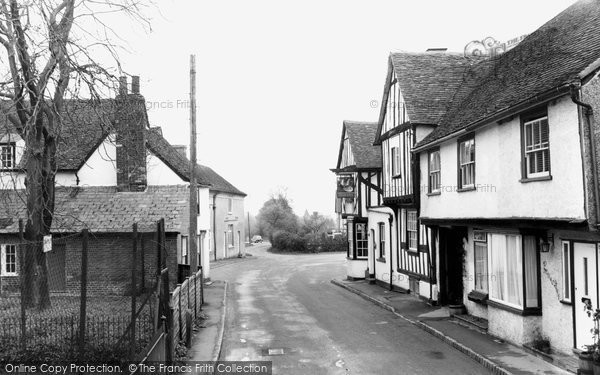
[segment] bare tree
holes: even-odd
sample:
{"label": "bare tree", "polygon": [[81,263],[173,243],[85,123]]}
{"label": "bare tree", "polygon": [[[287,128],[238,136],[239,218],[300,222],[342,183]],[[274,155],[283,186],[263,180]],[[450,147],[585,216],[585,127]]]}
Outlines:
{"label": "bare tree", "polygon": [[121,75],[117,44],[113,43],[119,37],[103,18],[108,15],[109,19],[119,12],[147,26],[148,22],[140,9],[142,2],[134,0],[0,0],[0,42],[4,47],[6,54],[0,55],[0,97],[4,98],[2,109],[19,136],[25,141],[24,164],[25,174],[25,195],[27,218],[24,234],[28,245],[21,282],[26,283],[24,300],[27,306],[50,307],[48,276],[43,248],[43,237],[49,233],[52,226],[55,203],[55,178],[57,170],[57,155],[62,126],[65,115],[65,101],[75,99],[98,100],[111,92],[117,81],[116,76]]}

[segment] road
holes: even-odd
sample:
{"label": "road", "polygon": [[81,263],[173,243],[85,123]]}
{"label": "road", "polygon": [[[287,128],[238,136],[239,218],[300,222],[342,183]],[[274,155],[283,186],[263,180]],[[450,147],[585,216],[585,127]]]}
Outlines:
{"label": "road", "polygon": [[345,254],[290,255],[267,253],[268,244],[247,248],[254,255],[245,260],[214,269],[211,276],[215,280],[225,280],[229,282],[224,340],[220,360],[273,360],[273,374],[451,374],[488,374],[487,370],[466,356],[390,312],[330,283],[331,278],[344,279]]}

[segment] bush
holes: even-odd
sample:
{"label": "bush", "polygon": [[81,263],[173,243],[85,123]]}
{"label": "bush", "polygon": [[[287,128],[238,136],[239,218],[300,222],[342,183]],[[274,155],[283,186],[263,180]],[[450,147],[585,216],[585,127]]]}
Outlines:
{"label": "bush", "polygon": [[297,234],[284,231],[278,231],[273,234],[271,241],[272,247],[278,251],[287,252],[315,253],[322,252],[345,252],[347,249],[347,241],[346,237],[338,237],[333,239],[328,237],[323,234],[308,234],[301,236]]}
{"label": "bush", "polygon": [[303,238],[297,234],[285,231],[276,231],[272,236],[271,243],[274,248],[280,251],[289,252],[306,252],[306,244]]}

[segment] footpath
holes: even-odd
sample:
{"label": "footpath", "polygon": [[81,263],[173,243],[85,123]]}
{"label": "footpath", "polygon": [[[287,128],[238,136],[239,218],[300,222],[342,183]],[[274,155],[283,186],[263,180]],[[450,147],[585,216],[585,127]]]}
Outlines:
{"label": "footpath", "polygon": [[358,295],[384,308],[445,342],[481,364],[495,374],[559,374],[564,375],[577,373],[577,360],[570,356],[555,356],[551,357],[536,353],[530,349],[509,344],[485,332],[485,327],[477,327],[476,322],[470,323],[467,317],[457,316],[450,316],[446,307],[432,306],[411,295],[387,290],[378,285],[370,284],[364,280],[359,281],[331,280],[332,283]]}

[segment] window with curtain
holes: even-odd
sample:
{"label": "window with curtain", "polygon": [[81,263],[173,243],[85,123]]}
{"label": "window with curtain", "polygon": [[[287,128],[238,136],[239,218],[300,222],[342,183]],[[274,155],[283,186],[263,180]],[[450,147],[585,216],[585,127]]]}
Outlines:
{"label": "window with curtain", "polygon": [[417,251],[418,249],[418,228],[417,211],[413,210],[409,210],[411,211],[407,211],[407,237],[408,247],[410,250]]}
{"label": "window with curtain", "polygon": [[538,285],[539,279],[536,237],[527,235],[523,236],[515,234],[501,234],[493,233],[488,235],[489,241],[488,247],[489,259],[489,277],[488,277],[491,300],[521,309],[526,308],[539,308],[539,300]]}
{"label": "window with curtain", "polygon": [[399,148],[397,147],[392,147],[391,150],[391,155],[392,175],[393,177],[397,177],[400,176],[400,157]]}
{"label": "window with curtain", "polygon": [[440,192],[441,188],[441,172],[440,151],[436,150],[429,153],[429,193],[436,193]]}
{"label": "window with curtain", "polygon": [[459,142],[459,167],[459,188],[467,188],[474,187],[475,181],[475,145],[474,138],[470,138],[463,141]]}
{"label": "window with curtain", "polygon": [[378,224],[379,234],[379,244],[380,258],[384,259],[386,255],[385,250],[385,242],[386,244],[385,237],[385,225],[384,223],[380,223]]}
{"label": "window with curtain", "polygon": [[185,264],[185,265],[189,264],[188,242],[188,236],[181,236],[181,264]]}
{"label": "window with curtain", "polygon": [[475,290],[483,292],[487,294],[488,292],[488,257],[487,234],[483,233],[479,235],[475,235],[474,248],[474,254]]}

